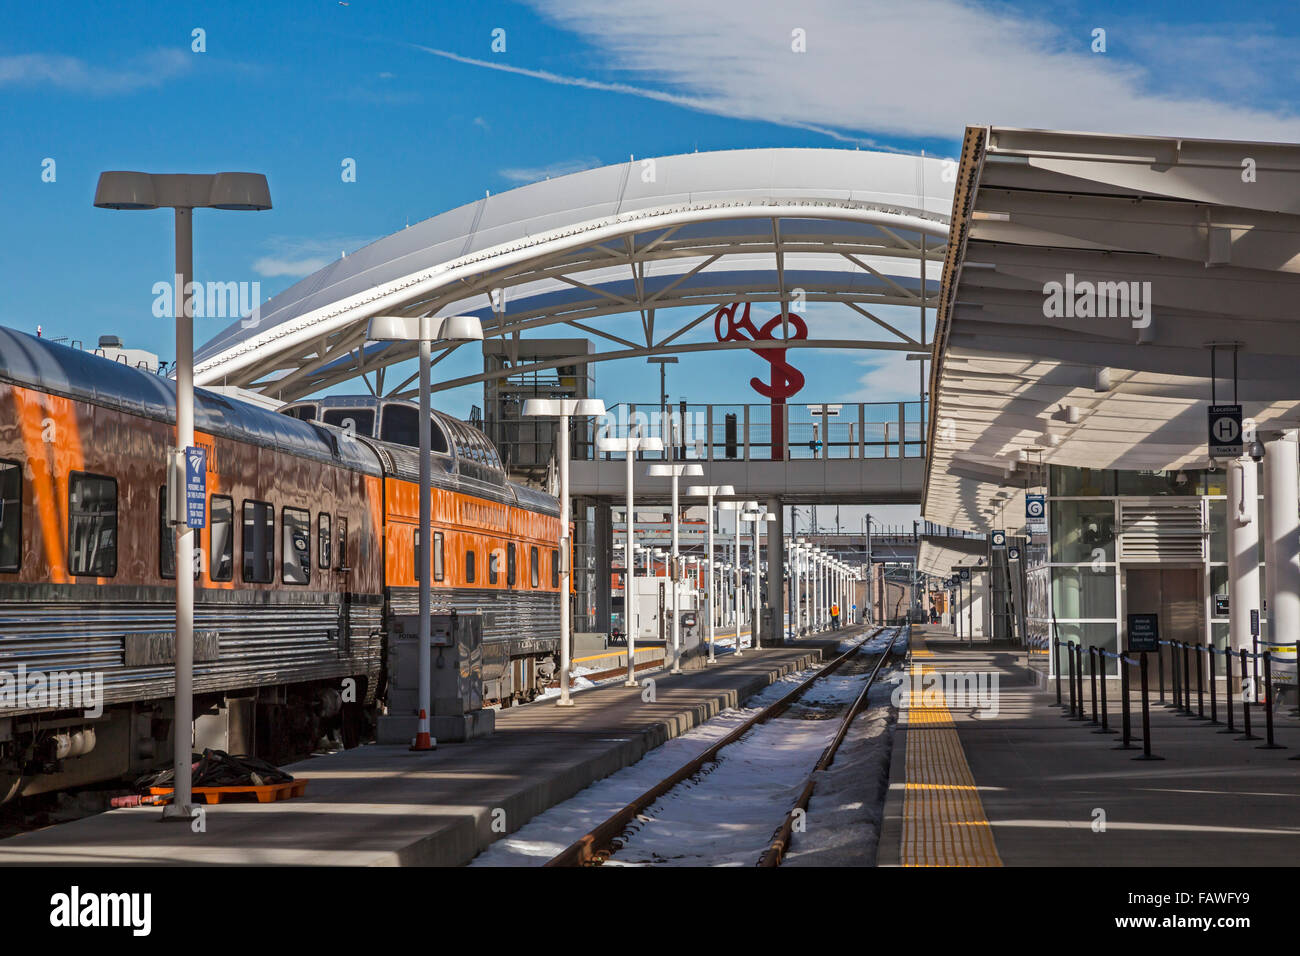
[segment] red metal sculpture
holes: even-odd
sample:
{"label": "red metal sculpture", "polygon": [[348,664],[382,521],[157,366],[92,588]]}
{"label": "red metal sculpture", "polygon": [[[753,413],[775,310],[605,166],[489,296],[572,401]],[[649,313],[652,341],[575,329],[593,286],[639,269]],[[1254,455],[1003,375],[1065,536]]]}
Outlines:
{"label": "red metal sculpture", "polygon": [[[786,400],[803,388],[805,381],[803,374],[786,361],[787,348],[771,347],[752,347],[755,353],[770,363],[770,381],[766,383],[757,377],[750,379],[751,388],[771,400],[771,458],[778,461],[784,458],[784,407]],[[737,321],[735,315],[742,302],[720,307],[715,317],[715,332],[717,341],[776,341],[775,330],[783,325],[783,314],[779,313],[770,319],[760,328],[755,327],[750,317],[750,303],[744,302],[742,317]],[[786,312],[784,317],[788,324],[785,337],[779,341],[802,340],[807,338],[807,325],[798,315]]]}

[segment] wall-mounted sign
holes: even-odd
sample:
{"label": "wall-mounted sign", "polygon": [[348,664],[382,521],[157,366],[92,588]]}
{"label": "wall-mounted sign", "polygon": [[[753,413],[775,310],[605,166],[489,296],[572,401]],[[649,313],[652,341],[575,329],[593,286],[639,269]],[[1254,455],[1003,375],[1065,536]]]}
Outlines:
{"label": "wall-mounted sign", "polygon": [[1158,615],[1153,613],[1147,614],[1131,614],[1127,615],[1128,625],[1128,634],[1127,647],[1130,652],[1158,652],[1159,633],[1158,626]]}
{"label": "wall-mounted sign", "polygon": [[1229,405],[1212,405],[1208,407],[1209,456],[1215,458],[1235,458],[1240,456],[1243,450],[1242,419],[1242,407],[1239,403]]}
{"label": "wall-mounted sign", "polygon": [[200,446],[190,446],[185,449],[185,485],[186,519],[187,526],[192,529],[200,529],[206,527],[206,472],[207,450]]}
{"label": "wall-mounted sign", "polygon": [[1230,607],[1229,602],[1229,596],[1225,594],[1216,594],[1214,597],[1214,612],[1215,616],[1228,616]]}

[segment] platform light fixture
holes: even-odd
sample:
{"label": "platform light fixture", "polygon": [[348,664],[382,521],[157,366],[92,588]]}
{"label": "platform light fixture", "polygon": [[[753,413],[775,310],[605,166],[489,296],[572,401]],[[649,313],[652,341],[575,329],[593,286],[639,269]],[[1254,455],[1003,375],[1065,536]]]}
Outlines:
{"label": "platform light fixture", "polygon": [[709,613],[707,630],[708,652],[707,664],[716,663],[714,647],[714,612],[715,604],[713,564],[715,559],[714,530],[717,519],[714,502],[716,496],[730,496],[736,494],[733,485],[694,485],[687,488],[686,493],[688,497],[705,497],[707,501],[707,509],[709,522],[707,540],[707,551],[710,571],[707,595]]}
{"label": "platform light fixture", "polygon": [[[206,174],[159,174],[121,170],[101,172],[94,197],[95,207],[119,210],[173,209],[175,222],[174,277],[173,295],[176,337],[176,448],[168,455],[169,521],[174,527],[176,569],[193,568],[194,554],[192,528],[188,526],[183,488],[185,451],[194,445],[193,340],[193,304],[192,291],[193,255],[192,213],[197,207],[256,212],[272,208],[268,184],[264,174],[241,172]],[[173,747],[175,778],[172,802],[164,807],[163,819],[189,821],[193,814],[191,773],[181,771],[192,762],[194,576],[186,571],[176,575],[175,688]]]}
{"label": "platform light fixture", "polygon": [[693,477],[703,476],[703,469],[698,463],[670,462],[650,464],[647,474],[651,477],[670,477],[672,490],[670,586],[672,594],[673,628],[672,626],[673,665],[669,673],[676,674],[680,673],[680,613],[677,581],[679,573],[678,563],[679,549],[679,480],[682,476]]}
{"label": "platform light fixture", "polygon": [[557,701],[557,706],[571,706],[573,702],[570,697],[571,643],[570,583],[572,575],[569,531],[570,517],[569,478],[569,422],[571,417],[600,417],[606,414],[604,401],[597,399],[547,399],[534,398],[525,400],[523,410],[525,416],[558,418],[560,498],[561,507],[560,522],[560,598],[561,660],[560,695]]}
{"label": "platform light fixture", "polygon": [[419,488],[418,605],[419,609],[418,686],[418,710],[417,733],[411,748],[415,752],[437,749],[430,732],[431,694],[431,559],[433,544],[431,494],[432,468],[431,432],[431,352],[433,342],[457,343],[483,340],[482,322],[476,317],[464,315],[442,316],[408,316],[389,315],[373,317],[368,323],[367,340],[384,342],[419,342]]}

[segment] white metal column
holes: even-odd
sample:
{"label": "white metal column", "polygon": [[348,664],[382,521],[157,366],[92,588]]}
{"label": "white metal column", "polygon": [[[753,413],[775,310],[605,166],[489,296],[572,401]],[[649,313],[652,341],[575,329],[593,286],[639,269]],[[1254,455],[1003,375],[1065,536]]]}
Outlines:
{"label": "white metal column", "polygon": [[1257,560],[1259,536],[1256,463],[1248,457],[1243,456],[1228,464],[1227,528],[1229,575],[1230,639],[1232,648],[1252,651],[1251,612],[1259,609],[1259,569]]}
{"label": "white metal column", "polygon": [[1300,638],[1300,511],[1297,503],[1300,498],[1297,433],[1294,429],[1267,436],[1264,462],[1265,496],[1266,584],[1270,642],[1291,643]]}

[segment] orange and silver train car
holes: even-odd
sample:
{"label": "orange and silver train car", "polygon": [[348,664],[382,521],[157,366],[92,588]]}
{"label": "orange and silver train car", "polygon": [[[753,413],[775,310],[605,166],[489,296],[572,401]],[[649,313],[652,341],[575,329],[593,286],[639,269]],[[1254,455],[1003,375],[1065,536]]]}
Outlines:
{"label": "orange and silver train car", "polygon": [[[175,390],[169,379],[0,327],[0,800],[129,776],[170,764],[174,654],[175,555],[171,527],[165,522],[165,451],[174,444]],[[197,740],[275,760],[307,750],[327,735],[356,746],[376,708],[383,706],[386,632],[391,616],[415,611],[418,453],[403,441],[414,436],[418,414],[409,403],[353,399],[353,422],[308,421],[302,402],[281,414],[198,389],[195,408],[196,444],[207,449],[205,528],[196,531],[194,688]],[[558,642],[558,501],[508,481],[484,435],[441,414],[435,420],[433,608],[484,613],[485,698],[505,704],[533,697],[554,673]],[[355,413],[368,411],[379,423],[363,428]]]}

